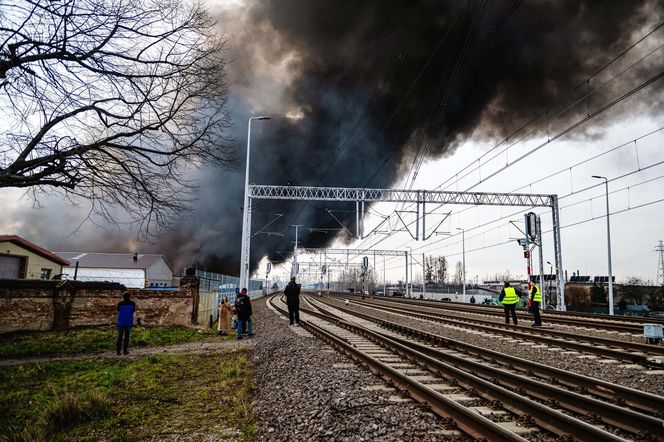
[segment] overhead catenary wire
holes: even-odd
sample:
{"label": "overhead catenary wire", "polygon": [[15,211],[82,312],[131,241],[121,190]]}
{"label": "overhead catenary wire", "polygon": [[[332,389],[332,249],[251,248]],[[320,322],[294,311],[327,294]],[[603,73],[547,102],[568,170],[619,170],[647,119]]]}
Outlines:
{"label": "overhead catenary wire", "polygon": [[[441,189],[445,190],[480,168],[482,159],[508,141],[521,131],[544,116],[550,118],[549,111],[555,107],[578,89],[618,60],[655,32],[664,26],[664,22],[662,22],[635,42],[626,48],[579,84],[554,104],[509,135],[488,151],[484,153],[435,188],[437,190]],[[663,76],[664,72],[660,72],[653,77],[602,107],[591,113],[589,109],[586,117],[563,130],[520,157],[495,171],[488,177],[480,178],[478,182],[466,189],[468,191],[509,168],[559,138],[574,130],[635,93],[646,87]],[[661,49],[664,45],[660,45],[646,54],[592,91],[588,91],[585,96],[578,99],[577,103],[587,99],[623,74],[637,65],[655,52]],[[500,156],[516,144],[522,141],[527,137],[535,133],[539,129],[535,128],[487,160],[485,164]],[[569,106],[558,112],[567,110]],[[455,181],[449,182],[455,177]],[[465,175],[461,174],[466,171]]]}
{"label": "overhead catenary wire", "polygon": [[[566,172],[571,169],[587,163],[622,148],[628,147],[634,143],[664,131],[664,126],[647,132],[639,136],[596,154],[581,160],[569,166],[562,168],[556,172],[513,190],[512,192],[528,187],[555,176]],[[662,161],[655,161],[655,162],[643,167],[640,164],[635,170],[614,178],[612,180],[620,179],[639,172],[644,171],[662,164]],[[567,194],[558,197],[560,201],[568,197],[601,185],[601,183],[582,189],[578,189]],[[388,238],[383,236],[369,247],[374,247],[381,242]],[[468,207],[455,212],[455,215],[471,209],[473,207]],[[402,247],[410,241],[407,241],[398,247]]]}

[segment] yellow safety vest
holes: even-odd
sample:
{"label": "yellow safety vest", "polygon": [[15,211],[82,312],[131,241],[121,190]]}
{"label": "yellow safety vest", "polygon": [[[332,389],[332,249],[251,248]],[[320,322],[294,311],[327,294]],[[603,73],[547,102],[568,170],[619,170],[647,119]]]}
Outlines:
{"label": "yellow safety vest", "polygon": [[536,284],[533,284],[533,287],[535,290],[534,296],[533,294],[532,297],[533,302],[542,302],[541,292],[539,288]]}
{"label": "yellow safety vest", "polygon": [[512,287],[505,287],[504,289],[505,295],[502,301],[502,304],[516,304],[519,300],[519,298],[514,288]]}

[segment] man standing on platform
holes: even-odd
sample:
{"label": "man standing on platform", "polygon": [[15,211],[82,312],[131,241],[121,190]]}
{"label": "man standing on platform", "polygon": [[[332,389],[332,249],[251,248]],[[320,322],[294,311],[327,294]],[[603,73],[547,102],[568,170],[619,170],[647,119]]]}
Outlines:
{"label": "man standing on platform", "polygon": [[284,291],[286,298],[288,308],[289,316],[289,326],[299,326],[299,307],[300,285],[296,283],[296,279],[295,276],[292,276],[290,282],[286,287]]}
{"label": "man standing on platform", "polygon": [[519,300],[519,297],[516,292],[514,288],[510,286],[509,282],[505,282],[504,287],[501,292],[499,296],[499,301],[503,304],[504,310],[505,320],[506,324],[509,324],[510,313],[513,320],[514,325],[518,325],[517,317],[516,312],[516,304]]}

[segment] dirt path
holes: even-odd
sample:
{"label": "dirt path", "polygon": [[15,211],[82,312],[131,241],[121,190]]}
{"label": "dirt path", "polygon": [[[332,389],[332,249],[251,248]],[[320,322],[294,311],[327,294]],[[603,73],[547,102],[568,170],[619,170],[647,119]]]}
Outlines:
{"label": "dirt path", "polygon": [[253,339],[244,339],[240,341],[230,340],[222,340],[214,342],[191,342],[189,343],[155,347],[144,347],[130,348],[130,354],[127,356],[119,356],[113,351],[75,355],[59,356],[47,356],[9,359],[4,359],[0,360],[0,366],[5,366],[75,360],[98,359],[142,358],[148,356],[159,355],[182,354],[214,354],[230,350],[237,350],[241,348],[249,348],[255,346],[255,338]]}

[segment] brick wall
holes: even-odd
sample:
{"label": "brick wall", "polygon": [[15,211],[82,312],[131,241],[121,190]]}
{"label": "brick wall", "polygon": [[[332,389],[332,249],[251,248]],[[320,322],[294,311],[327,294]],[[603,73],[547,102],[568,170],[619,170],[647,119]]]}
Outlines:
{"label": "brick wall", "polygon": [[109,324],[115,322],[117,305],[122,299],[123,292],[128,291],[137,308],[136,317],[141,319],[142,325],[191,324],[197,321],[198,285],[198,277],[182,277],[180,291],[164,290],[126,289],[123,285],[115,283],[39,280],[0,280],[0,333],[23,330],[65,330],[72,327]]}

